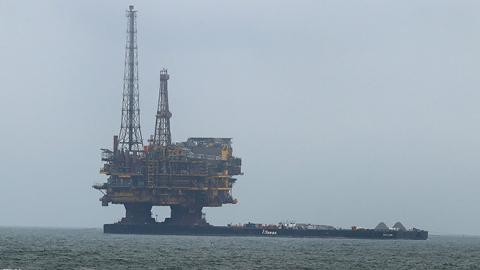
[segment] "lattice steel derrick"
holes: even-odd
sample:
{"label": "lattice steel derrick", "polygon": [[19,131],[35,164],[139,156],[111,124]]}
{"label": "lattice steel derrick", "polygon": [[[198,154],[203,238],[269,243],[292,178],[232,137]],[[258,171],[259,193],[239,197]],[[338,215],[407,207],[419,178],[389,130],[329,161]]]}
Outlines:
{"label": "lattice steel derrick", "polygon": [[168,70],[164,69],[160,71],[160,85],[159,94],[158,107],[156,116],[156,120],[154,140],[154,144],[165,147],[171,144],[170,119],[172,115],[169,110],[168,99],[168,82],[169,76],[167,71]]}
{"label": "lattice steel derrick", "polygon": [[130,6],[126,13],[127,19],[127,35],[125,55],[124,83],[123,90],[122,115],[120,132],[119,133],[119,148],[124,150],[133,151],[143,150],[143,141],[141,133],[140,124],[139,94],[138,77],[138,62],[137,39],[136,11]]}

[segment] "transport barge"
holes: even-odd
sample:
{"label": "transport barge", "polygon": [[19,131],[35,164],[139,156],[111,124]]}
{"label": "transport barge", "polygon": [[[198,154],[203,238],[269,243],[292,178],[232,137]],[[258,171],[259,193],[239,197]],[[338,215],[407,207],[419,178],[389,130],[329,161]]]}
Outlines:
{"label": "transport barge", "polygon": [[214,226],[210,225],[194,226],[188,226],[170,225],[161,223],[143,224],[128,224],[117,223],[113,224],[104,224],[104,233],[117,234],[137,234],[160,235],[184,235],[207,236],[239,236],[262,237],[283,237],[306,238],[341,238],[364,239],[397,239],[426,240],[428,237],[428,231],[416,229],[406,230],[400,230],[392,228],[382,230],[374,229],[353,228],[349,229],[325,228],[315,228],[311,229],[279,226],[275,227],[267,226]]}

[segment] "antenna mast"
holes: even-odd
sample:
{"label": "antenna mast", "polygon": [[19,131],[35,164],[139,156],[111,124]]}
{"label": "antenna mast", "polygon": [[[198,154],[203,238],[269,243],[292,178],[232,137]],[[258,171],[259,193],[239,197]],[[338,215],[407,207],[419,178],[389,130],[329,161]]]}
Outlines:
{"label": "antenna mast", "polygon": [[136,12],[132,4],[126,12],[126,15],[128,19],[127,28],[127,35],[125,57],[124,82],[123,91],[122,113],[121,128],[119,134],[119,143],[120,149],[127,151],[138,151],[143,149],[143,141],[140,128],[139,90],[138,83],[138,62],[136,18]]}

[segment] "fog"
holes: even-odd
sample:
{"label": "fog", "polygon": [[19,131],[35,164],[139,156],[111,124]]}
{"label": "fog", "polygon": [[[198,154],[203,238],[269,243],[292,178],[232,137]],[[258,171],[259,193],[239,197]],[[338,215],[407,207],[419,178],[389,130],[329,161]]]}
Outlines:
{"label": "fog", "polygon": [[[399,220],[408,227],[427,229],[433,234],[479,234],[480,176],[480,75],[480,2],[476,1],[209,1],[4,1],[0,2],[0,95],[1,151],[0,226],[98,227],[118,220],[125,213],[122,205],[102,207],[99,199],[102,194],[90,187],[93,183],[107,181],[100,173],[100,148],[111,147],[113,135],[119,134],[126,27],[125,11],[131,3],[138,11],[139,81],[142,132],[145,139],[153,133],[160,69],[168,67],[172,135],[174,142],[195,136],[234,137],[234,155],[243,157],[243,176],[239,176],[232,192],[239,204],[204,209],[210,223],[217,224],[254,222],[273,223],[285,220],[349,227],[353,225],[371,227],[382,221],[390,225]],[[160,220],[170,213],[168,208],[155,207],[154,211]]]}

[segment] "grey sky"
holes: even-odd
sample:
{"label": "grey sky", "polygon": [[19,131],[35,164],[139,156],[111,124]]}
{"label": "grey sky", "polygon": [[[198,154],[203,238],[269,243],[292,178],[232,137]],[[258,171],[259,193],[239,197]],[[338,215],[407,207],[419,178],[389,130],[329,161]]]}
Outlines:
{"label": "grey sky", "polygon": [[[234,138],[234,153],[243,158],[245,175],[240,177],[233,191],[240,204],[206,209],[207,217],[214,224],[254,221],[272,223],[287,219],[346,227],[353,225],[374,226],[381,220],[390,225],[397,221],[439,233],[478,234],[480,174],[480,77],[478,73],[480,66],[480,1],[133,1],[1,1],[0,6],[1,152],[0,225],[98,227],[123,216],[123,206],[100,207],[100,194],[91,188],[91,183],[106,181],[98,172],[101,165],[99,148],[110,146],[112,137],[119,130],[126,22],[124,11],[132,2],[139,12],[138,31],[142,132],[145,139],[153,132],[160,68],[167,67],[171,75],[169,83],[173,140],[180,141],[190,136],[226,136]],[[154,208],[160,218],[169,213],[168,209]]]}

